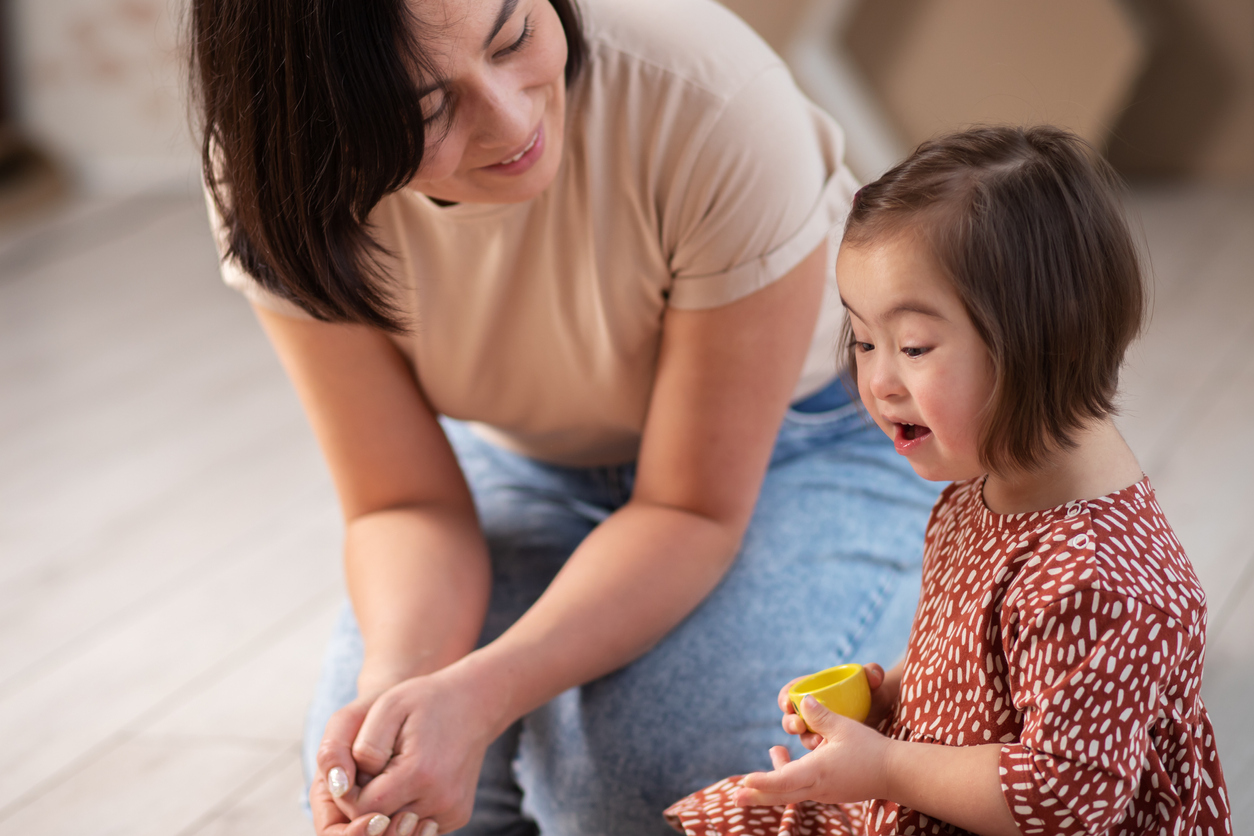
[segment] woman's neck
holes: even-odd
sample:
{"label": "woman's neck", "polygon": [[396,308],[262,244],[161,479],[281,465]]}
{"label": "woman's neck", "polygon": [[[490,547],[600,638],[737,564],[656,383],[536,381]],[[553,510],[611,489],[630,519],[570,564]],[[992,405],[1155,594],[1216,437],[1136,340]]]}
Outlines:
{"label": "woman's neck", "polygon": [[1091,425],[1075,435],[1076,447],[1055,452],[1044,466],[1027,473],[1017,473],[1006,476],[990,474],[983,488],[984,501],[989,509],[1000,514],[1022,513],[1053,508],[1077,499],[1095,499],[1125,488],[1141,479],[1143,474],[1137,460],[1109,417]]}

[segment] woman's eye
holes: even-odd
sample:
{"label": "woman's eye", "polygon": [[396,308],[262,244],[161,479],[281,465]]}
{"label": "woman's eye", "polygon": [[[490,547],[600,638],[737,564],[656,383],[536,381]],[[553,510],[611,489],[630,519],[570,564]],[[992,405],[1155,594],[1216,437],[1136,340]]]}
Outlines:
{"label": "woman's eye", "polygon": [[907,357],[916,358],[925,354],[929,349],[918,347],[905,347],[901,350]]}
{"label": "woman's eye", "polygon": [[441,89],[437,88],[423,95],[420,100],[420,105],[424,120],[428,122],[436,120],[444,114],[447,106],[447,94]]}
{"label": "woman's eye", "polygon": [[533,27],[529,17],[524,19],[524,27],[522,32],[516,41],[496,53],[496,57],[504,57],[517,52],[521,50],[530,39],[533,33]]}

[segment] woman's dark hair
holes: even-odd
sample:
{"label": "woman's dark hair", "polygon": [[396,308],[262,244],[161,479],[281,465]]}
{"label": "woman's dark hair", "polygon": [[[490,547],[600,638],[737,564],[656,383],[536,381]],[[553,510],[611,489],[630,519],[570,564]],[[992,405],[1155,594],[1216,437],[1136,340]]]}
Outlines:
{"label": "woman's dark hair", "polygon": [[[1030,470],[1042,464],[1050,451],[1074,446],[1074,433],[1090,421],[1113,414],[1119,369],[1126,349],[1140,331],[1146,305],[1138,253],[1121,208],[1122,181],[1082,139],[1059,128],[981,127],[923,142],[909,158],[857,193],[845,228],[844,245],[858,248],[897,234],[913,235],[923,242],[954,287],[992,359],[996,381],[980,434],[980,462],[993,472]],[[851,337],[850,370],[856,376]]]}
{"label": "woman's dark hair", "polygon": [[[424,50],[417,22],[403,0],[193,0],[191,11],[191,84],[201,119],[203,177],[224,224],[226,252],[265,289],[296,304],[320,320],[358,322],[397,332],[403,327],[378,263],[383,251],[368,231],[366,217],[384,196],[405,186],[418,172],[431,122],[424,119],[418,91],[421,84],[441,85],[439,74]],[[587,53],[575,0],[551,0],[564,29],[568,48],[566,82],[576,77]]]}

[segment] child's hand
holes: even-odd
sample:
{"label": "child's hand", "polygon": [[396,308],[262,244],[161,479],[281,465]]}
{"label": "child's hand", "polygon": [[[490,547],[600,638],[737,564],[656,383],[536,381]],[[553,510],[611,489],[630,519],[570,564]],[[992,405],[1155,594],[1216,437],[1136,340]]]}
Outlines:
{"label": "child's hand", "polygon": [[865,668],[872,695],[871,709],[864,723],[872,727],[878,727],[884,718],[888,716],[899,695],[900,690],[903,664],[900,663],[886,673],[879,664],[869,663]]}
{"label": "child's hand", "polygon": [[[887,716],[899,693],[901,669],[900,664],[887,674],[877,663],[868,663],[864,668],[872,695],[872,701],[870,711],[864,723],[872,727],[877,727],[883,718]],[[788,734],[799,736],[800,741],[807,749],[814,750],[822,741],[822,736],[808,730],[802,718],[797,715],[788,694],[790,688],[803,677],[798,677],[784,685],[778,695],[778,705],[784,713],[781,725]]]}
{"label": "child's hand", "polygon": [[[744,778],[734,800],[738,806],[776,806],[807,800],[834,803],[886,797],[887,793],[886,760],[891,741],[873,729],[827,710],[808,695],[802,703],[804,719],[815,732],[802,734],[802,742],[814,751],[791,763],[785,747],[773,747],[770,753],[774,770],[768,773],[754,773]],[[815,738],[824,745],[809,746],[806,738]],[[803,719],[794,713],[790,718],[800,725]]]}

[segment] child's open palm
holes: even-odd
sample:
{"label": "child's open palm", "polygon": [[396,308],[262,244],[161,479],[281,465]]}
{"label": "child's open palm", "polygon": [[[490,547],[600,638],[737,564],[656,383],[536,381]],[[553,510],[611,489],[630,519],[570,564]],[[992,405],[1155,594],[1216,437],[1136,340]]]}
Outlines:
{"label": "child's open palm", "polygon": [[860,801],[870,798],[881,798],[887,795],[887,771],[885,762],[890,741],[874,729],[828,710],[808,695],[801,705],[803,719],[814,732],[802,738],[819,739],[811,752],[793,762],[783,746],[773,747],[770,752],[774,770],[766,773],[754,773],[745,777],[735,795],[735,803],[740,806],[777,806],[808,800],[831,803]]}

